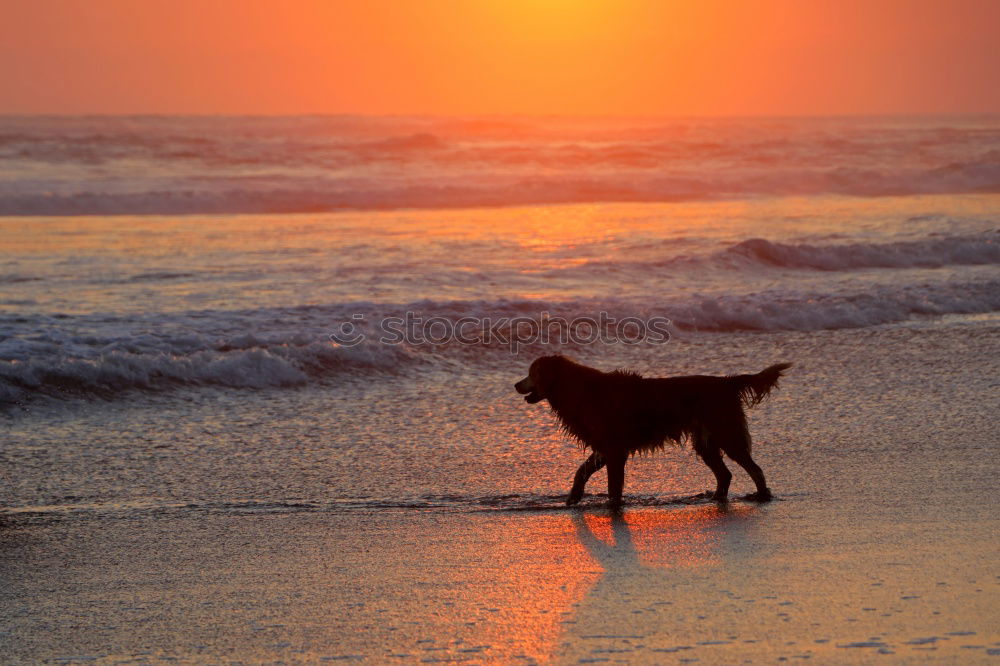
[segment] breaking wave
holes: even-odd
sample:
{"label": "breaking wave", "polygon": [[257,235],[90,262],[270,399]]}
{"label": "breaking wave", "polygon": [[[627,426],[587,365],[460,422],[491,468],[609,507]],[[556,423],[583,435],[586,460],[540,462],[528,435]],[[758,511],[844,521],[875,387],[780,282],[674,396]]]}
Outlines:
{"label": "breaking wave", "polygon": [[[796,292],[787,289],[740,295],[696,296],[643,304],[611,299],[562,302],[538,300],[454,301],[425,301],[404,305],[361,303],[235,312],[196,312],[185,315],[150,315],[138,328],[136,320],[95,315],[61,316],[57,336],[51,327],[51,316],[0,316],[0,333],[16,325],[21,333],[0,339],[0,404],[21,404],[39,397],[58,399],[111,398],[133,391],[163,391],[188,386],[246,389],[293,387],[379,375],[389,376],[490,364],[516,353],[532,355],[555,349],[584,354],[608,341],[541,339],[534,333],[556,317],[571,321],[605,312],[615,319],[668,317],[671,332],[802,331],[867,327],[909,320],[915,317],[1000,311],[1000,280],[985,280],[870,287],[851,292]],[[473,316],[489,321],[492,329],[477,338],[427,338],[415,335],[399,341],[382,326],[386,316],[399,317],[410,311],[446,327]],[[358,321],[359,342],[351,347],[335,343],[330,337],[342,323]],[[669,338],[638,340],[635,344],[657,344]]]}
{"label": "breaking wave", "polygon": [[728,249],[725,254],[741,256],[762,264],[783,267],[835,271],[863,268],[932,268],[950,265],[975,265],[1000,263],[1000,235],[994,234],[989,236],[947,237],[885,243],[856,243],[833,245],[787,244],[772,242],[759,238],[746,240]]}
{"label": "breaking wave", "polygon": [[654,261],[624,262],[593,261],[563,270],[572,272],[610,270],[620,273],[631,270],[644,271],[655,268],[686,270],[707,268],[740,270],[776,267],[780,268],[823,271],[846,271],[871,268],[901,269],[912,268],[939,268],[947,266],[967,266],[1000,264],[1000,232],[966,236],[945,236],[893,242],[824,244],[784,243],[755,238],[736,243],[719,252],[705,256],[693,255],[674,255]]}

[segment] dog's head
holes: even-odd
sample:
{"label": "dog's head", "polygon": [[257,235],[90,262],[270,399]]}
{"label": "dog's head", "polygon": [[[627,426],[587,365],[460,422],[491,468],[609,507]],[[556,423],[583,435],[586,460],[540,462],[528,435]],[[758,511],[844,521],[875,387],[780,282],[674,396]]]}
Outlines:
{"label": "dog's head", "polygon": [[531,405],[549,397],[548,391],[554,381],[557,369],[562,364],[568,362],[563,356],[545,356],[537,359],[530,366],[528,376],[518,382],[514,386],[516,391],[524,396],[525,401]]}

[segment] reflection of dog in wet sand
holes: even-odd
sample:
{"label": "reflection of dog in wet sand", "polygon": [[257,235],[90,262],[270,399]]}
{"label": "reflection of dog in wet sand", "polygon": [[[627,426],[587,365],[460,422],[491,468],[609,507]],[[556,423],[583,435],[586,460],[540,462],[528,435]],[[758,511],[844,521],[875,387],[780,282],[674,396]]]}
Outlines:
{"label": "reflection of dog in wet sand", "polygon": [[515,388],[531,404],[547,399],[565,430],[593,452],[577,471],[567,504],[572,505],[581,499],[587,479],[604,465],[608,466],[608,496],[612,508],[621,506],[625,464],[631,454],[663,447],[667,441],[678,444],[689,439],[695,451],[714,473],[718,484],[713,499],[726,500],[732,475],[723,462],[722,452],[746,470],[756,485],[756,492],[748,498],[763,501],[772,498],[763,473],[751,457],[751,440],[743,408],[759,404],[777,384],[788,363],[776,364],[754,375],[645,378],[634,372],[618,371],[607,373],[578,364],[562,356],[547,356],[536,359],[531,365],[528,376],[515,384]]}

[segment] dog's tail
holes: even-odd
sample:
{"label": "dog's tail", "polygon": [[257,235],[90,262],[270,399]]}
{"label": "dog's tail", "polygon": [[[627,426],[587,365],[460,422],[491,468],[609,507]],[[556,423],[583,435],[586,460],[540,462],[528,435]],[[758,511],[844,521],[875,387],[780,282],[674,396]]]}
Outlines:
{"label": "dog's tail", "polygon": [[732,375],[727,377],[736,390],[740,399],[748,409],[763,401],[768,395],[772,389],[776,388],[780,377],[784,371],[791,367],[792,363],[780,363],[771,366],[756,374],[750,375]]}

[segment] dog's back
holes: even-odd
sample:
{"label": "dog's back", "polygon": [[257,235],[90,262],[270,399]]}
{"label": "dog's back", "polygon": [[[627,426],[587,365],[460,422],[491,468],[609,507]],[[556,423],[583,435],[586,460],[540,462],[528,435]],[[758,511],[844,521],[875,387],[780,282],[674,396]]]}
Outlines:
{"label": "dog's back", "polygon": [[[685,439],[695,440],[703,428],[744,428],[743,405],[750,407],[759,403],[776,385],[781,373],[790,364],[779,364],[753,375],[720,376],[698,375],[663,378],[645,378],[635,373],[621,371],[582,373],[574,377],[574,399],[558,401],[552,406],[572,435],[584,430],[592,437],[580,437],[584,445],[600,450],[608,447],[623,448],[629,453],[662,447],[665,443],[681,444]],[[576,396],[586,396],[582,401]]]}

